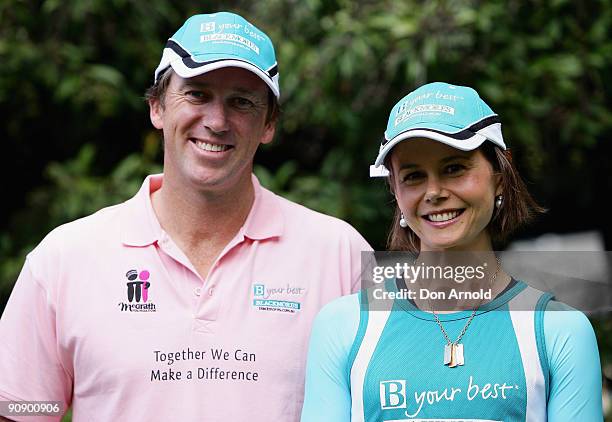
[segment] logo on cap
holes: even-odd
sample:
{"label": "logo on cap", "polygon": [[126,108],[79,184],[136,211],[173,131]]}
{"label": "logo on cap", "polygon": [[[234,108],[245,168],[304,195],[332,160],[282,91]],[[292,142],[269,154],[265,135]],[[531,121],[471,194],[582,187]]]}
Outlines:
{"label": "logo on cap", "polygon": [[201,28],[201,32],[214,32],[216,23],[214,22],[205,22],[207,23],[202,23]]}
{"label": "logo on cap", "polygon": [[446,105],[438,104],[422,104],[405,111],[395,119],[395,126],[396,126],[415,115],[427,113],[446,113],[451,115],[455,115],[455,108]]}

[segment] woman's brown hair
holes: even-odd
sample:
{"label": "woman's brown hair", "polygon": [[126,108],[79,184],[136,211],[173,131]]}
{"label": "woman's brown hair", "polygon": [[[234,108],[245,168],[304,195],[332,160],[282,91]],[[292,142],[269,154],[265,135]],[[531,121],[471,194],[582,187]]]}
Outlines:
{"label": "woman's brown hair", "polygon": [[[503,150],[490,142],[485,142],[479,148],[492,166],[495,173],[501,175],[501,187],[503,198],[502,205],[494,211],[492,219],[487,228],[490,234],[494,249],[499,249],[503,247],[512,233],[531,222],[538,213],[546,212],[546,209],[540,206],[529,193],[525,184],[521,178],[517,169],[513,163],[510,150]],[[409,227],[403,228],[399,224],[401,211],[396,204],[395,214],[388,237],[387,244],[388,250],[397,251],[420,252],[420,239]],[[394,185],[393,174],[390,161],[391,151],[385,161],[385,166],[390,170],[389,181],[391,189]]]}

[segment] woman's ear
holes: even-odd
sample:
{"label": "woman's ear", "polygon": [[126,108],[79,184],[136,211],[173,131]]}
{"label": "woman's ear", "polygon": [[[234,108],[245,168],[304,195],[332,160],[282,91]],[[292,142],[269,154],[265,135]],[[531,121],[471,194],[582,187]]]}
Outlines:
{"label": "woman's ear", "polygon": [[388,170],[387,183],[389,187],[391,194],[395,197],[396,203],[397,201],[395,190],[395,179],[393,174],[393,170],[391,162],[391,160],[387,159],[386,161],[385,159],[384,167]]}
{"label": "woman's ear", "polygon": [[498,173],[494,175],[495,183],[495,196],[502,195],[503,193],[503,188],[502,183],[503,179],[501,174],[499,173]]}

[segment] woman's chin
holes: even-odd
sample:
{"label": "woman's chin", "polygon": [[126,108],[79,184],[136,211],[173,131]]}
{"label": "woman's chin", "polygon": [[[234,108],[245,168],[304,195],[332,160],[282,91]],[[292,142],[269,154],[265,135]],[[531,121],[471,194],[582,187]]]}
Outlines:
{"label": "woman's chin", "polygon": [[435,242],[424,244],[422,242],[421,251],[440,251],[460,248],[461,244],[456,242],[446,241],[448,242]]}
{"label": "woman's chin", "polygon": [[421,239],[421,250],[444,250],[456,248],[461,247],[464,242],[461,236],[441,236],[432,236],[427,239]]}

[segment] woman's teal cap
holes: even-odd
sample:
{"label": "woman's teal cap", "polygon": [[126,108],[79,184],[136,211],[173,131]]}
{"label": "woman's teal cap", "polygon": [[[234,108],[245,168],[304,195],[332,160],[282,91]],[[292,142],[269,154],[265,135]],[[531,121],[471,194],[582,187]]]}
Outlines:
{"label": "woman's teal cap", "polygon": [[480,97],[474,89],[440,82],[434,82],[422,86],[401,99],[393,108],[390,114],[384,140],[380,146],[379,152],[374,164],[370,169],[370,176],[375,177],[388,175],[388,171],[383,164],[386,156],[398,143],[411,138],[426,138],[438,141],[458,149],[466,151],[478,148],[484,141],[489,140],[502,149],[506,149],[501,130],[501,122],[498,116]]}

